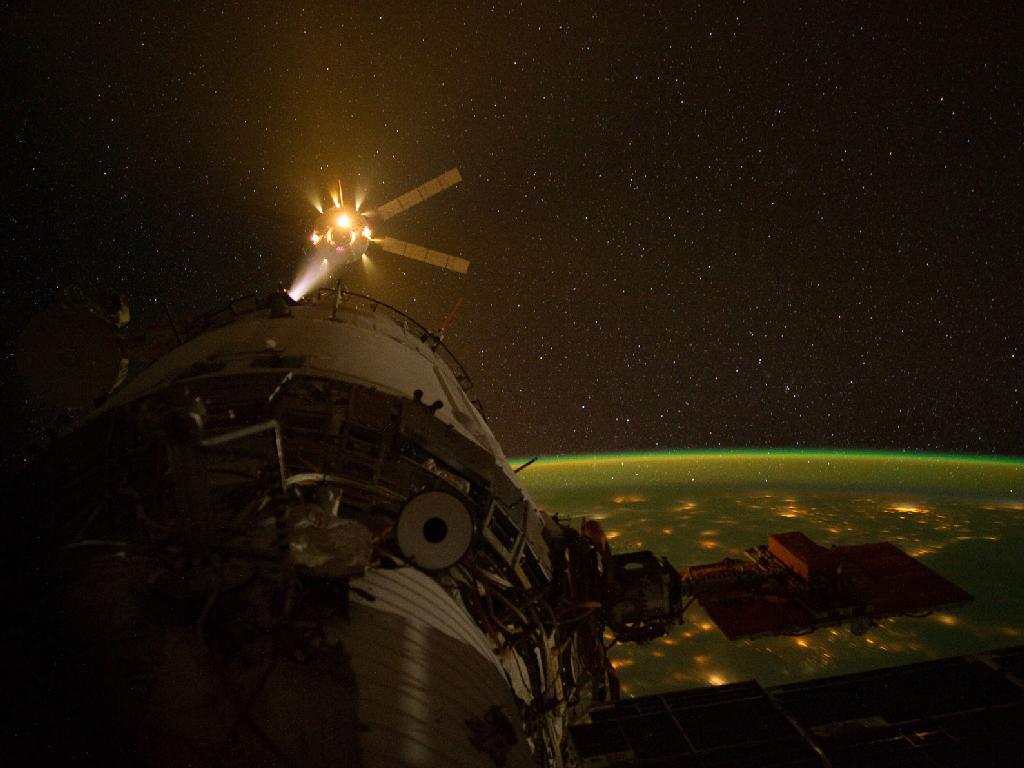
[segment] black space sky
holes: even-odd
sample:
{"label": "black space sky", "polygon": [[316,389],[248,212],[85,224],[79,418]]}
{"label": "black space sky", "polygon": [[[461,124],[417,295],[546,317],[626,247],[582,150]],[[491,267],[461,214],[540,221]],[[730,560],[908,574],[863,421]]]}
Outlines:
{"label": "black space sky", "polygon": [[[242,295],[292,281],[306,231],[287,220],[311,213],[307,193],[338,178],[372,207],[456,165],[464,183],[390,223],[389,234],[470,258],[469,276],[447,274],[385,254],[346,275],[345,282],[436,325],[459,296],[466,299],[449,344],[473,375],[495,432],[510,455],[673,448],[818,447],[1024,454],[1024,305],[1021,258],[1024,109],[1021,12],[1000,3],[774,3],[558,4],[524,5],[343,3],[316,5],[242,3],[204,10],[134,2],[119,12],[7,12],[4,57],[8,88],[3,294],[10,340],[61,285],[123,291],[139,327],[160,320],[160,301],[185,318]],[[28,402],[8,380],[9,430],[27,421]]]}

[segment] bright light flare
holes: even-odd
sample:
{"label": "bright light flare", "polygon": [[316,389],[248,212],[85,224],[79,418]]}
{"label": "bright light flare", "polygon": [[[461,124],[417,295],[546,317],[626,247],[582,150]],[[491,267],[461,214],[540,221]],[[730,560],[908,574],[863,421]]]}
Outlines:
{"label": "bright light flare", "polygon": [[344,228],[349,228],[351,224],[351,220],[348,214],[344,213],[337,217],[336,222],[339,227]]}
{"label": "bright light flare", "polygon": [[369,226],[364,226],[363,230],[362,231],[362,236],[366,239],[371,239],[371,228],[370,230]]}
{"label": "bright light flare", "polygon": [[337,260],[333,255],[333,251],[322,246],[308,254],[307,260],[287,293],[293,300],[299,301],[313,290],[321,283],[337,264]]}
{"label": "bright light flare", "polygon": [[321,240],[321,236],[318,233],[314,232],[310,236],[310,240],[313,245],[317,245]]}
{"label": "bright light flare", "polygon": [[295,281],[291,288],[288,289],[287,293],[293,300],[298,301],[302,299],[315,285],[322,274],[319,268],[313,268],[307,268]]}

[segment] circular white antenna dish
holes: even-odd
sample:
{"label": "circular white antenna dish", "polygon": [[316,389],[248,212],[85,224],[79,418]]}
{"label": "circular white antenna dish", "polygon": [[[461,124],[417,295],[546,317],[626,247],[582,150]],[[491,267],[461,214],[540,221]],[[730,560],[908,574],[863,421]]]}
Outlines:
{"label": "circular white antenna dish", "polygon": [[402,554],[416,565],[427,570],[438,570],[450,567],[461,559],[470,546],[473,535],[473,518],[463,503],[453,495],[442,492],[426,492],[412,498],[404,507],[399,517],[396,533],[397,542]]}

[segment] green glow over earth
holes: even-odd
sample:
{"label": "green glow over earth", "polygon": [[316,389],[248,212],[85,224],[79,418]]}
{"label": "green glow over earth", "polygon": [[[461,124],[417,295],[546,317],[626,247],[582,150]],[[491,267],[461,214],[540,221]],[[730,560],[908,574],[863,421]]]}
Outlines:
{"label": "green glow over earth", "polygon": [[859,638],[845,628],[825,629],[808,636],[767,638],[729,643],[695,604],[669,635],[642,646],[626,644],[612,651],[627,696],[753,678],[767,685],[981,651],[1024,643],[1024,580],[1019,553],[1024,551],[1024,459],[893,453],[774,450],[767,451],[677,452],[541,458],[518,475],[540,508],[575,526],[585,517],[600,520],[615,552],[651,549],[679,567],[743,556],[745,548],[766,542],[768,534],[799,529],[823,545],[889,540],[974,595],[975,603],[920,618],[888,618]]}
{"label": "green glow over earth", "polygon": [[[759,486],[819,486],[897,490],[922,490],[945,493],[995,495],[1024,499],[1024,458],[869,452],[845,452],[782,450],[754,451],[687,451],[542,457],[524,471],[522,478],[527,485],[557,482],[567,486],[635,482],[660,484],[686,482],[696,485]],[[511,460],[513,466],[519,466],[525,460]]]}

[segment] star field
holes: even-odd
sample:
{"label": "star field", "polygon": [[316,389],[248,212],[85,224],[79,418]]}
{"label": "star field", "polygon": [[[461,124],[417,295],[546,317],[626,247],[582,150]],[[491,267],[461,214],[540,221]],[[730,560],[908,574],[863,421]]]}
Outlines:
{"label": "star field", "polygon": [[[1024,302],[1021,291],[1022,62],[1019,13],[988,8],[717,4],[592,10],[535,4],[426,9],[314,4],[282,14],[244,4],[193,12],[140,3],[118,15],[24,14],[11,18],[13,162],[3,248],[16,278],[2,287],[13,329],[64,285],[109,286],[128,295],[138,326],[160,321],[162,301],[184,318],[235,297],[290,282],[300,261],[302,225],[309,193],[337,179],[373,207],[456,165],[464,182],[389,223],[388,234],[470,258],[469,276],[446,274],[384,254],[343,276],[345,283],[436,325],[459,296],[466,300],[448,342],[473,376],[495,433],[511,455],[644,449],[785,446],[1024,454]],[[13,382],[7,385],[18,411],[29,408]]]}

